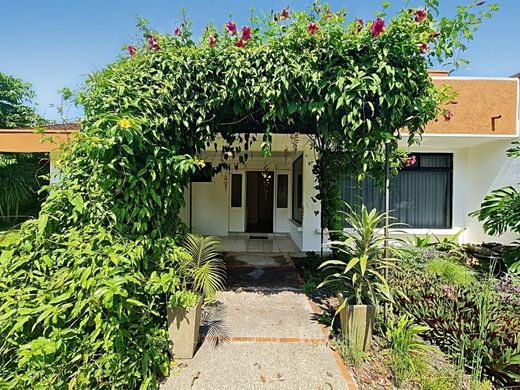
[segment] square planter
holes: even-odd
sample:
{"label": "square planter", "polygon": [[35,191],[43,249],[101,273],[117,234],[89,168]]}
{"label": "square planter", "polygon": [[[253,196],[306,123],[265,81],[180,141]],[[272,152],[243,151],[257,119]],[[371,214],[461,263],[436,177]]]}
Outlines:
{"label": "square planter", "polygon": [[[366,352],[370,347],[372,340],[372,335],[374,326],[376,309],[375,305],[348,305],[348,303],[340,313],[340,320],[342,332],[346,339],[355,346]],[[344,302],[344,298],[342,294],[338,294],[339,301],[340,305]]]}
{"label": "square planter", "polygon": [[188,308],[175,308],[167,307],[168,332],[169,338],[173,344],[173,357],[179,359],[191,359],[194,355],[199,339],[199,332],[201,319],[202,299],[200,299],[196,306]]}

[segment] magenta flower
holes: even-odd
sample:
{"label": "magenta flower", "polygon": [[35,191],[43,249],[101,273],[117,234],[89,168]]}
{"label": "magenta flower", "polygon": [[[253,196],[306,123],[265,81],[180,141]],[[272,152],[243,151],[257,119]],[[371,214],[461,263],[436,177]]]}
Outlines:
{"label": "magenta flower", "polygon": [[225,26],[230,35],[236,35],[237,33],[237,29],[236,25],[233,21],[229,21]]}
{"label": "magenta flower", "polygon": [[210,35],[208,38],[209,45],[211,48],[215,48],[217,41],[216,37],[214,35]]}
{"label": "magenta flower", "polygon": [[244,26],[242,29],[242,40],[247,41],[251,38],[251,27],[248,26]]}
{"label": "magenta flower", "polygon": [[444,116],[444,120],[447,122],[449,122],[454,116],[454,114],[450,111],[448,111]]}
{"label": "magenta flower", "polygon": [[408,157],[406,161],[406,167],[410,167],[416,164],[416,160],[417,162],[416,157],[415,155],[412,155]]}
{"label": "magenta flower", "polygon": [[316,24],[317,23],[312,22],[310,23],[309,24],[307,28],[308,32],[308,33],[312,35],[317,32],[319,28]]}
{"label": "magenta flower", "polygon": [[428,12],[424,9],[417,9],[415,13],[415,21],[419,23],[423,21],[428,16]]}
{"label": "magenta flower", "polygon": [[237,40],[235,44],[237,46],[235,47],[244,48],[245,46],[245,41],[241,38]]}
{"label": "magenta flower", "polygon": [[284,19],[288,19],[290,15],[289,14],[289,10],[287,9],[283,9],[280,14],[281,18]]}
{"label": "magenta flower", "polygon": [[174,33],[176,36],[180,36],[182,35],[182,31],[180,27],[176,27],[176,28],[174,32]]}
{"label": "magenta flower", "polygon": [[160,45],[158,43],[156,39],[153,35],[149,35],[148,38],[148,44],[150,49],[157,51],[160,49]]}
{"label": "magenta flower", "polygon": [[377,37],[382,34],[385,30],[385,21],[381,18],[377,18],[376,21],[373,22],[370,28],[371,33],[373,37]]}
{"label": "magenta flower", "polygon": [[131,57],[132,56],[136,54],[137,50],[135,46],[134,45],[130,45],[127,47],[128,53]]}
{"label": "magenta flower", "polygon": [[427,54],[429,47],[427,43],[421,43],[423,44],[418,44],[418,46],[420,50],[421,54]]}
{"label": "magenta flower", "polygon": [[356,19],[355,24],[356,22],[356,28],[357,32],[359,32],[363,29],[364,25],[364,23],[363,19]]}

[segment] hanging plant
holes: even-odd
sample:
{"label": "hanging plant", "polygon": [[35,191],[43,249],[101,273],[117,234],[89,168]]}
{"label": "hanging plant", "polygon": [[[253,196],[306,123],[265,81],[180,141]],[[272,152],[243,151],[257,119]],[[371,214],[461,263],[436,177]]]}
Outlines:
{"label": "hanging plant", "polygon": [[269,169],[268,165],[266,163],[264,166],[261,174],[263,179],[263,183],[264,195],[265,199],[267,200],[269,192],[271,179],[272,179],[272,173]]}
{"label": "hanging plant", "polygon": [[224,190],[227,194],[227,192],[229,181],[228,172],[227,169],[224,173],[223,181],[224,183]]}
{"label": "hanging plant", "polygon": [[285,164],[287,164],[288,156],[289,151],[287,146],[285,146],[283,153],[284,160]]}

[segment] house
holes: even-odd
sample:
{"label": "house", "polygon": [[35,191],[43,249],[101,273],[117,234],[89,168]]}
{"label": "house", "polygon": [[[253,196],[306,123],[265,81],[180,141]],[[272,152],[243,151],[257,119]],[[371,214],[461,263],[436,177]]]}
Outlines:
{"label": "house", "polygon": [[[408,165],[395,179],[391,188],[391,211],[405,227],[398,229],[405,234],[423,234],[432,233],[438,236],[453,235],[464,229],[458,239],[462,242],[500,241],[508,242],[516,237],[506,234],[499,238],[486,236],[480,223],[468,214],[478,208],[485,195],[495,188],[520,182],[520,162],[507,158],[506,151],[519,136],[519,77],[500,78],[451,77],[446,72],[432,71],[431,75],[436,85],[449,84],[458,92],[457,100],[448,108],[454,113],[450,122],[441,119],[428,125],[420,145],[410,147]],[[263,158],[258,140],[249,150],[247,163],[241,164],[232,157],[208,148],[200,157],[210,167],[225,161],[231,167],[215,176],[200,174],[185,192],[186,206],[181,216],[194,232],[219,236],[275,234],[289,236],[301,251],[320,251],[322,240],[319,203],[314,200],[316,193],[312,167],[315,157],[308,136],[300,134],[274,134],[271,157]],[[48,127],[43,134],[35,134],[28,130],[0,130],[0,151],[13,152],[53,151],[76,130],[71,127],[63,129]],[[356,203],[360,198],[370,207],[382,207],[382,195],[370,180],[360,184],[345,177],[341,192],[345,200]],[[42,143],[38,140],[47,135],[57,136],[54,143]],[[407,148],[407,141],[403,138],[402,146]]]}

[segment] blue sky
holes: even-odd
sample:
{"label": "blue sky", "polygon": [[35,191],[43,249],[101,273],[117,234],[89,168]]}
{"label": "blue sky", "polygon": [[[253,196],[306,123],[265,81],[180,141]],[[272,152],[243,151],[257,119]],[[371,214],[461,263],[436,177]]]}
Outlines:
{"label": "blue sky", "polygon": [[[228,20],[231,13],[238,24],[245,24],[253,6],[259,12],[282,9],[286,6],[301,9],[311,4],[313,0],[288,1],[260,0],[93,0],[85,1],[57,0],[3,0],[0,13],[0,71],[23,79],[32,83],[37,94],[36,101],[40,112],[48,118],[58,120],[60,115],[50,105],[59,103],[58,89],[63,87],[80,88],[87,74],[98,69],[115,60],[121,52],[121,47],[132,40],[136,34],[135,24],[136,16],[148,18],[153,29],[163,32],[172,32],[179,23],[182,8],[186,9],[193,24],[194,31],[197,35],[210,20],[221,26]],[[501,8],[492,19],[485,22],[464,57],[472,61],[468,67],[457,71],[456,75],[479,76],[509,76],[520,71],[520,51],[518,45],[518,27],[520,12],[520,0],[497,0]],[[346,8],[348,15],[368,19],[373,17],[373,11],[380,8],[380,0],[333,0],[328,2],[333,9]],[[455,4],[470,0],[440,0],[442,11],[452,15]],[[421,4],[417,1],[391,0],[393,7],[400,7],[408,4]],[[67,115],[71,118],[81,115],[81,111],[73,108]]]}

